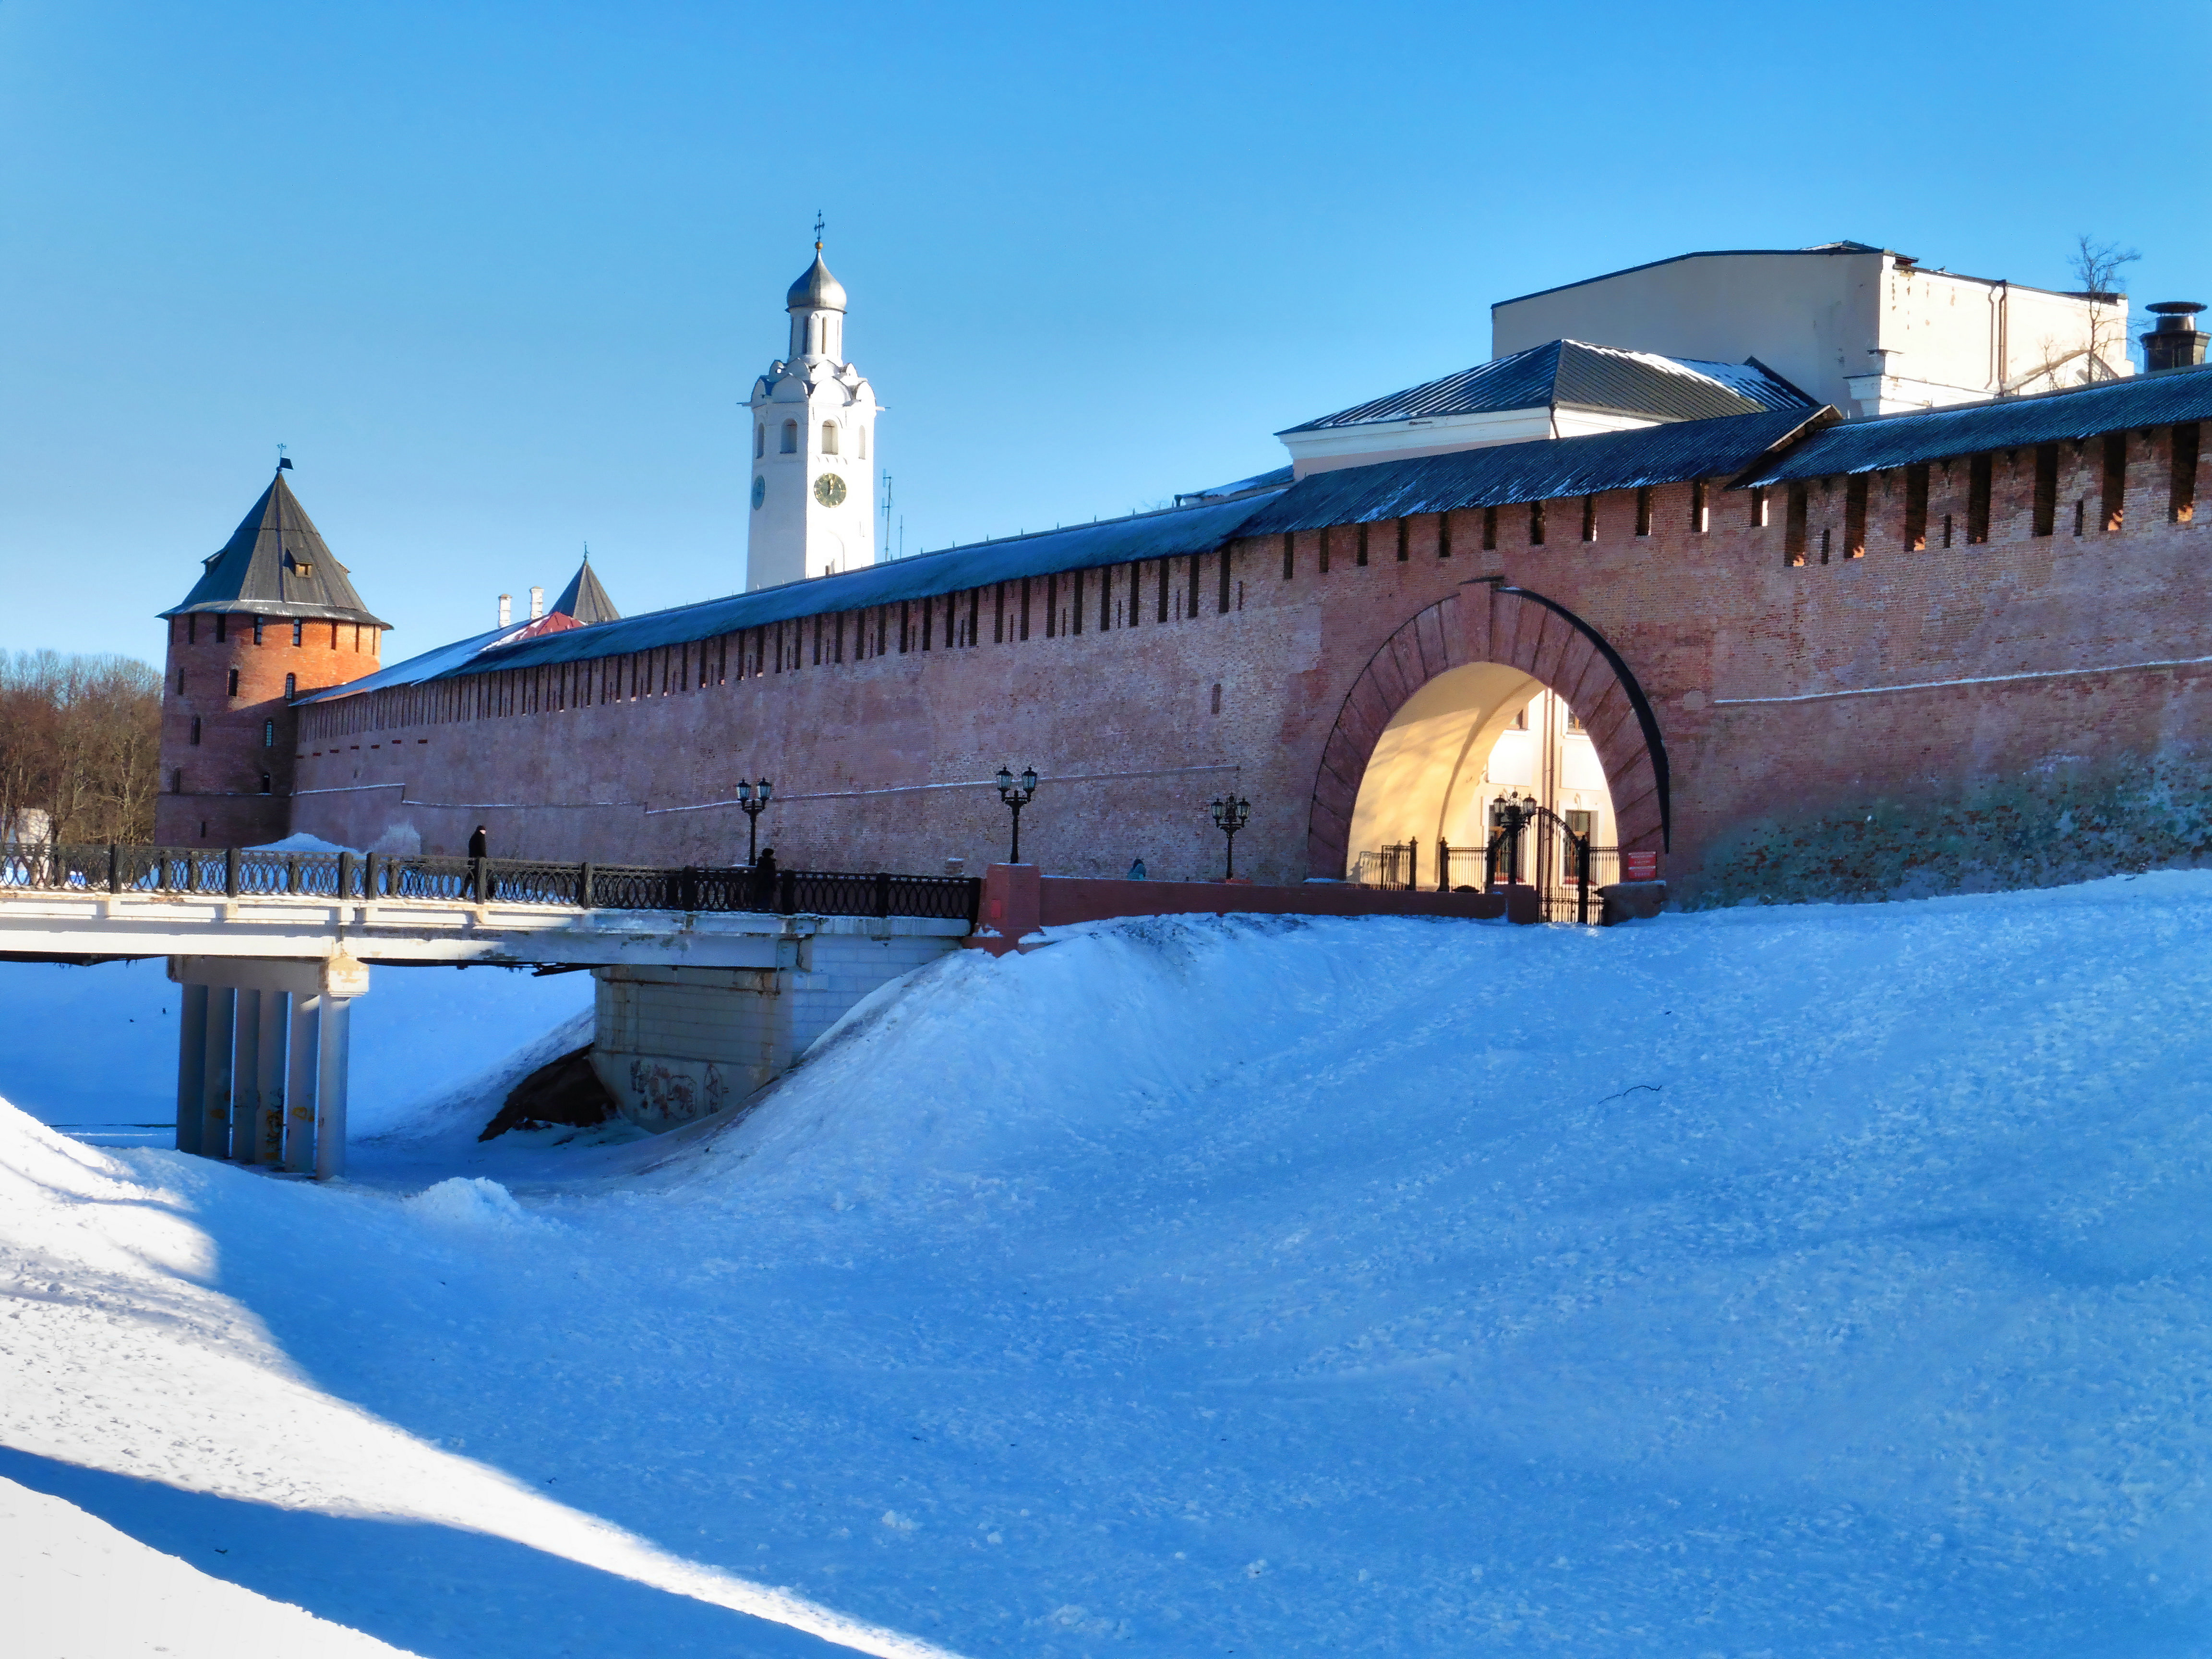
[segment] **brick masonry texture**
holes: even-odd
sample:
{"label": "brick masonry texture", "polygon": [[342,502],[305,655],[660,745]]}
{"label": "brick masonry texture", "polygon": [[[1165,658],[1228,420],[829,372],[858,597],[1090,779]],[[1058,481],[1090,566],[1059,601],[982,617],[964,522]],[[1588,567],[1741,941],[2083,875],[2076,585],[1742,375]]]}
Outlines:
{"label": "brick masonry texture", "polygon": [[[1343,875],[1345,824],[1376,732],[1421,681],[1455,661],[1514,661],[1563,694],[1591,726],[1629,846],[1657,847],[1678,902],[1873,896],[2040,883],[2203,858],[2212,835],[2200,787],[2207,741],[2205,525],[2172,518],[2172,429],[2128,432],[2123,521],[2106,530],[2102,441],[2060,445],[2053,535],[2034,535],[2035,451],[1989,456],[1989,538],[1972,542],[1972,458],[1929,469],[1926,546],[1905,544],[1906,469],[1865,479],[1863,556],[1850,480],[1805,487],[1803,562],[1792,563],[1789,488],[1759,493],[1705,483],[1706,527],[1692,525],[1693,484],[1650,490],[1650,534],[1638,536],[1636,492],[1601,495],[1586,522],[1581,498],[1547,503],[1540,546],[1527,504],[1413,518],[1293,535],[1265,537],[1216,551],[800,622],[629,658],[478,677],[319,705],[301,720],[292,826],[354,846],[457,853],[483,821],[497,854],[658,864],[742,861],[746,825],[729,799],[740,776],[776,781],[761,836],[787,866],[933,872],[957,856],[973,872],[1006,855],[1007,814],[983,779],[1032,763],[1046,779],[1021,823],[1024,857],[1059,875],[1119,877],[1139,856],[1155,877],[1200,879],[1218,872],[1221,847],[1206,803],[1229,792],[1252,801],[1237,867],[1263,884]],[[1513,589],[1540,594],[1601,635],[1628,671],[1624,680],[1583,633]],[[1639,690],[1662,738],[1652,754],[1632,708]],[[1670,775],[1671,838],[1662,835],[1658,775]]]}
{"label": "brick masonry texture", "polygon": [[[224,637],[217,640],[215,614],[169,620],[161,742],[162,792],[156,803],[155,840],[164,845],[252,845],[281,838],[289,831],[298,715],[286,697],[288,675],[301,694],[356,678],[377,670],[380,629],[326,620],[304,620],[296,647],[290,618],[265,618],[258,645],[252,614],[222,617]],[[264,742],[267,722],[274,722],[273,742]],[[261,791],[263,773],[270,775],[270,793]],[[199,742],[192,742],[192,724],[199,720]]]}

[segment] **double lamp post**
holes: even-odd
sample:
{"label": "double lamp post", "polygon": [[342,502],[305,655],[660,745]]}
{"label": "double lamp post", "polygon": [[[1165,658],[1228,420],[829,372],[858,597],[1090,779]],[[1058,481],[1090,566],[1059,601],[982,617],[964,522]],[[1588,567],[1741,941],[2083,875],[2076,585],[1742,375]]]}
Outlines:
{"label": "double lamp post", "polygon": [[[1040,778],[1033,767],[1026,768],[1018,780],[1003,765],[995,780],[1000,799],[1008,808],[1012,819],[1009,863],[1020,864],[1019,823],[1021,810],[1033,800]],[[1247,798],[1230,797],[1216,799],[1209,804],[1213,823],[1225,835],[1224,880],[1234,879],[1234,838],[1249,823],[1252,805]]]}
{"label": "double lamp post", "polygon": [[763,776],[757,783],[741,781],[737,787],[737,802],[748,817],[749,830],[748,866],[757,863],[757,822],[759,815],[769,805],[774,785]]}

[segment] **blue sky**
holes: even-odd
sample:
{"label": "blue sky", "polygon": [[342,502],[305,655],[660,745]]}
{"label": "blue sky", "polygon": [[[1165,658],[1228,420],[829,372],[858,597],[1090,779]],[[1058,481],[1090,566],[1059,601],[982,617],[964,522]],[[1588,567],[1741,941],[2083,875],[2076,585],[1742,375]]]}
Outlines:
{"label": "blue sky", "polygon": [[2136,298],[2212,298],[2212,241],[2197,200],[2208,121],[2199,100],[2152,84],[2200,53],[2204,7],[2153,4],[2106,18],[2041,4],[1814,7],[1367,5],[843,8],[732,4],[137,4],[9,0],[0,15],[0,647],[161,653],[157,610],[177,600],[265,483],[279,441],[292,447],[297,489],[404,655],[489,624],[496,592],[565,581],[585,541],[618,605],[636,612],[740,586],[746,514],[744,398],[783,341],[782,290],[804,266],[817,209],[852,303],[846,343],[888,408],[879,435],[908,550],[1127,510],[1281,462],[1275,428],[1486,358],[1492,301],[1688,249],[1867,240],[1972,273],[2059,287],[2077,230],[2140,247]]}

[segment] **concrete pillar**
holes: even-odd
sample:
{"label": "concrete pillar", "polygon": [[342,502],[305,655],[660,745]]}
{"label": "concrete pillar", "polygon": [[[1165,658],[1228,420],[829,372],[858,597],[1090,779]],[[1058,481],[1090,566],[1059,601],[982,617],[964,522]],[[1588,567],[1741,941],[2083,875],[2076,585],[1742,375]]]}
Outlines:
{"label": "concrete pillar", "polygon": [[281,1162],[283,1112],[288,994],[266,989],[259,994],[261,1001],[257,1074],[258,1108],[253,1126],[253,1162],[273,1165]]}
{"label": "concrete pillar", "polygon": [[829,928],[775,940],[777,967],[750,969],[613,966],[593,969],[598,990],[592,1066],[627,1121],[657,1133],[731,1109],[788,1068],[835,1022],[883,985],[960,948],[960,935],[898,932],[889,921],[833,919]]}
{"label": "concrete pillar", "polygon": [[181,1152],[198,1154],[203,1140],[204,1074],[208,1024],[209,989],[203,984],[180,985],[181,995],[175,1148]]}
{"label": "concrete pillar", "polygon": [[318,998],[318,1070],[316,1095],[314,1172],[317,1179],[336,1179],[343,1174],[345,1158],[350,999],[325,993]]}
{"label": "concrete pillar", "polygon": [[235,991],[233,1051],[234,1054],[228,1152],[232,1160],[246,1165],[253,1163],[256,1153],[256,1127],[259,1114],[258,1066],[263,994],[251,988]]}
{"label": "concrete pillar", "polygon": [[291,999],[290,1027],[284,1100],[283,1163],[286,1170],[305,1174],[315,1169],[316,1084],[319,1066],[319,997],[294,994]]}
{"label": "concrete pillar", "polygon": [[228,1124],[233,1071],[233,1050],[236,991],[230,987],[210,986],[207,992],[201,1138],[198,1151],[210,1158],[222,1158],[228,1156]]}

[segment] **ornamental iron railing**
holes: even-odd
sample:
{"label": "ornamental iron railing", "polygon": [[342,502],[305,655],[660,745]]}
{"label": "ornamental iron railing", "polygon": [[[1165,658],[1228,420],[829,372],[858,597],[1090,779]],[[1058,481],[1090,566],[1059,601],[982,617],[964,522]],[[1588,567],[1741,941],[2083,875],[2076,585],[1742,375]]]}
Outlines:
{"label": "ornamental iron railing", "polygon": [[1418,884],[1419,851],[1418,842],[1410,841],[1360,852],[1354,860],[1350,878],[1354,884],[1388,890],[1413,890]]}
{"label": "ornamental iron railing", "polygon": [[981,884],[977,878],[801,871],[748,866],[668,868],[515,860],[293,852],[246,848],[191,848],[123,845],[32,844],[0,848],[0,891],[103,892],[233,897],[297,896],[359,901],[394,900],[565,906],[580,908],[902,917],[975,922]]}
{"label": "ornamental iron railing", "polygon": [[[1490,849],[1485,846],[1465,847],[1438,842],[1438,890],[1480,891],[1489,878]],[[1551,887],[1558,887],[1563,908],[1573,908],[1579,885],[1572,848],[1562,844],[1546,865]],[[1589,849],[1591,888],[1599,890],[1622,880],[1620,848],[1592,845]],[[1502,852],[1496,879],[1526,880],[1526,872],[1510,873]]]}

